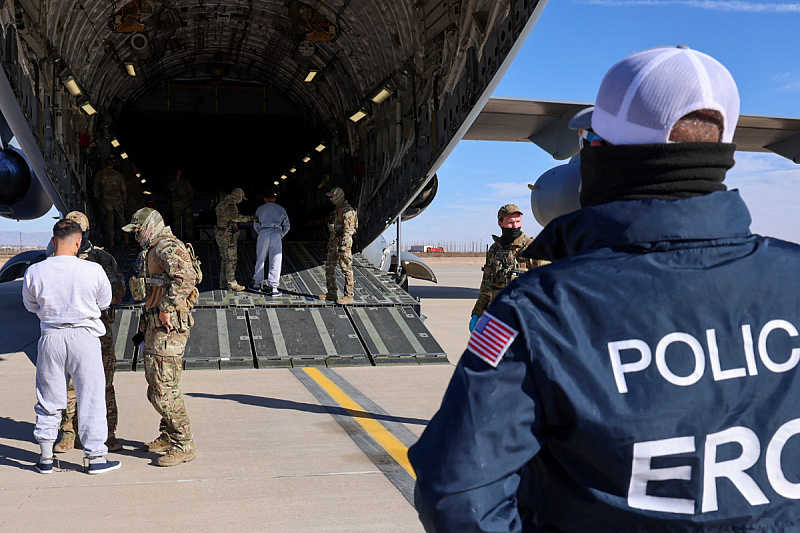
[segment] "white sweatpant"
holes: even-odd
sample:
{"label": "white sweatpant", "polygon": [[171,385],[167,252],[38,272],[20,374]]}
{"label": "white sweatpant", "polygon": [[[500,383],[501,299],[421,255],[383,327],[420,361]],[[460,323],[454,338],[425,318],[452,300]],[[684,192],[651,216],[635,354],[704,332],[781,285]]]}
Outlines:
{"label": "white sweatpant", "polygon": [[108,434],[106,415],[105,382],[100,340],[85,327],[43,330],[39,340],[36,370],[36,386],[37,402],[35,406],[36,420],[34,436],[37,441],[56,441],[62,416],[61,410],[66,409],[68,380],[72,378],[77,398],[78,420],[78,434],[87,457],[105,456],[108,450],[105,444]]}
{"label": "white sweatpant", "polygon": [[282,239],[280,231],[276,230],[264,230],[258,235],[257,242],[256,259],[255,270],[253,278],[254,282],[261,283],[264,279],[265,262],[269,256],[268,284],[271,287],[278,287],[280,279],[282,264]]}

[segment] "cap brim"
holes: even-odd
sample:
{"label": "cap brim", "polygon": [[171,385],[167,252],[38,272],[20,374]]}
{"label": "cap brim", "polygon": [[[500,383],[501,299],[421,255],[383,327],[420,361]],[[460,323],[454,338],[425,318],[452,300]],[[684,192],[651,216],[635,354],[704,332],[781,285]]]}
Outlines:
{"label": "cap brim", "polygon": [[572,117],[568,123],[568,127],[573,130],[591,129],[591,124],[592,116],[594,109],[594,105],[583,109]]}
{"label": "cap brim", "polygon": [[129,224],[122,227],[122,230],[126,232],[133,232],[135,229],[137,225],[138,224]]}

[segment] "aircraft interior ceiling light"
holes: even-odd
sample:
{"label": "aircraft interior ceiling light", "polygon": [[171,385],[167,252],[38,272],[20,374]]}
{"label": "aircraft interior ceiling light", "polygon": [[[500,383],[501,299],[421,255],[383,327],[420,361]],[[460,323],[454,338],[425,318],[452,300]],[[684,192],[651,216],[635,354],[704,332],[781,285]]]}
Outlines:
{"label": "aircraft interior ceiling light", "polygon": [[372,96],[371,101],[376,104],[380,104],[386,100],[395,93],[393,87],[388,84],[386,84],[376,93]]}
{"label": "aircraft interior ceiling light", "polygon": [[69,93],[74,96],[79,96],[82,92],[74,77],[69,75],[63,82]]}
{"label": "aircraft interior ceiling light", "polygon": [[350,115],[349,120],[355,123],[357,123],[367,116],[368,116],[370,112],[367,108],[362,106],[357,111]]}
{"label": "aircraft interior ceiling light", "polygon": [[88,115],[94,115],[96,112],[95,108],[93,107],[88,99],[79,102],[79,105],[84,112]]}
{"label": "aircraft interior ceiling light", "polygon": [[[324,173],[343,185],[365,221],[357,239],[371,241],[384,230],[383,223],[404,211],[459,140],[474,108],[487,100],[510,56],[518,49],[546,4],[540,0],[445,2],[342,0],[315,2],[307,0],[200,0],[121,2],[103,0],[15,1],[18,18],[8,4],[0,12],[0,50],[14,72],[5,69],[22,105],[38,106],[54,137],[42,149],[48,174],[61,164],[53,154],[76,153],[88,139],[106,139],[97,146],[124,161],[130,151],[149,155],[137,162],[142,174],[161,182],[164,171],[184,164],[196,196],[208,196],[218,190],[220,177],[240,176],[244,190],[257,190],[265,174],[286,187],[282,199],[289,210],[328,210],[329,204],[317,189],[317,175]],[[87,182],[96,169],[75,167],[47,189],[70,207],[79,206],[85,193],[70,184]],[[267,148],[287,157],[273,157],[264,165],[251,157]],[[476,28],[472,15],[476,10],[487,14],[484,28]],[[155,206],[164,201],[159,187],[151,199]],[[436,100],[440,114],[430,113]],[[126,140],[123,154],[119,137]],[[208,131],[216,134],[210,145]],[[48,44],[40,52],[36,43]]]}

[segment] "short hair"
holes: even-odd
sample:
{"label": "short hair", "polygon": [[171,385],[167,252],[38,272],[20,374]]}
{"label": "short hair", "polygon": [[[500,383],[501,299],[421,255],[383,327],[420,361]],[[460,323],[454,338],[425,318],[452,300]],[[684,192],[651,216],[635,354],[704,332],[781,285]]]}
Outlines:
{"label": "short hair", "polygon": [[720,142],[724,128],[724,120],[722,115],[719,111],[708,109],[703,109],[688,114],[679,119],[671,130],[669,139],[674,142]]}
{"label": "short hair", "polygon": [[53,237],[57,240],[65,239],[71,236],[76,235],[81,236],[83,232],[79,224],[73,220],[67,219],[61,219],[53,226]]}

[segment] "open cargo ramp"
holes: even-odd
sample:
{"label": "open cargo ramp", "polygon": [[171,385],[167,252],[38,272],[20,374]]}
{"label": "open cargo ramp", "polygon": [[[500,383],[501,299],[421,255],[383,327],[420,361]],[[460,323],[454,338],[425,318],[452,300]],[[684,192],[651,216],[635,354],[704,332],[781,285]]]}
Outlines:
{"label": "open cargo ramp", "polygon": [[[197,306],[192,311],[195,323],[183,358],[185,368],[277,368],[322,366],[448,363],[446,355],[425,326],[421,317],[419,301],[400,288],[389,274],[376,268],[360,254],[354,254],[355,303],[345,306],[319,299],[318,295],[326,293],[324,261],[327,247],[320,243],[284,243],[280,296],[273,297],[258,293],[219,290],[219,258],[214,244],[202,240],[196,247],[204,274]],[[128,295],[117,307],[114,329],[118,370],[140,370],[144,367],[138,349],[128,340],[138,331],[140,308]],[[240,241],[237,280],[244,284],[252,279],[255,250],[255,242]],[[133,246],[114,250],[121,268],[129,276],[137,251]],[[337,270],[337,284],[341,295],[344,279]]]}

